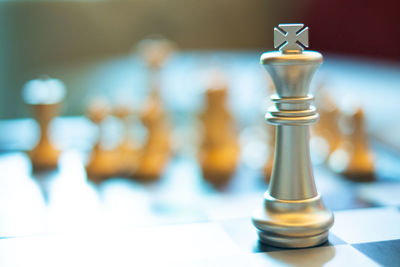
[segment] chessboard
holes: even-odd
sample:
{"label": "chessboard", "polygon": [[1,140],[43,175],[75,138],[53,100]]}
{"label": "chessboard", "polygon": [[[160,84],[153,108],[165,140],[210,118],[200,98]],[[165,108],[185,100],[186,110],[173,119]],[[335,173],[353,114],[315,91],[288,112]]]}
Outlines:
{"label": "chessboard", "polygon": [[[102,228],[97,224],[92,230],[81,233],[77,231],[55,235],[30,236],[22,238],[9,238],[1,240],[0,244],[1,250],[0,262],[2,266],[153,266],[161,265],[166,266],[352,266],[399,266],[400,234],[398,227],[400,220],[399,210],[395,208],[369,208],[367,209],[341,211],[335,213],[336,220],[329,236],[329,241],[317,247],[302,249],[284,249],[263,245],[257,242],[257,237],[248,218],[238,218],[171,224],[159,226],[131,228],[129,230],[118,228]],[[387,218],[383,224],[382,217]]]}
{"label": "chessboard", "polygon": [[[151,183],[116,175],[100,182],[89,179],[85,168],[91,148],[96,141],[93,123],[84,116],[64,116],[56,118],[53,125],[53,138],[62,151],[56,169],[35,171],[26,151],[31,150],[37,138],[33,119],[0,120],[0,266],[232,266],[400,266],[400,246],[399,151],[394,143],[399,138],[389,131],[377,131],[397,118],[382,116],[382,105],[366,107],[372,100],[382,104],[373,92],[374,75],[383,75],[377,70],[370,70],[369,81],[364,74],[352,73],[352,77],[345,76],[350,70],[364,65],[337,59],[326,68],[326,72],[339,77],[356,92],[364,89],[363,106],[367,118],[370,147],[375,156],[375,180],[371,182],[353,181],[334,171],[317,159],[314,163],[314,174],[318,190],[327,208],[334,212],[335,222],[329,233],[328,241],[320,246],[303,249],[285,249],[264,245],[258,241],[257,232],[251,221],[254,208],[259,205],[268,186],[260,163],[255,168],[256,152],[254,147],[259,148],[261,143],[254,143],[251,124],[257,124],[260,113],[253,108],[264,95],[248,90],[245,96],[236,93],[244,89],[239,86],[258,87],[266,91],[261,71],[248,62],[258,61],[256,53],[225,53],[219,54],[183,53],[172,65],[168,74],[176,79],[178,74],[186,76],[186,83],[178,84],[171,77],[166,79],[167,89],[163,91],[165,103],[173,122],[177,125],[173,136],[178,139],[176,153],[172,156],[158,180]],[[246,160],[247,150],[228,184],[217,188],[205,180],[194,148],[195,140],[182,138],[193,134],[190,116],[196,113],[196,97],[187,92],[200,93],[200,89],[190,82],[198,69],[198,65],[215,58],[222,58],[221,62],[237,62],[231,65],[220,65],[227,71],[230,84],[235,84],[232,103],[238,104],[235,116],[240,127],[251,130],[242,132],[241,139],[250,144],[250,160]],[[82,68],[75,66],[52,68],[52,76],[61,77],[70,88],[110,86],[111,81],[105,81],[106,72],[124,88],[132,82],[130,74],[133,59],[126,57],[86,65]],[[396,97],[390,97],[383,102],[388,107],[394,104]],[[79,94],[69,93],[73,105],[78,102]],[[332,94],[343,93],[346,88],[337,86]],[[396,79],[389,75],[386,79],[387,84]],[[111,130],[108,138],[112,140],[116,137]],[[117,76],[122,74],[129,78],[124,80]]]}
{"label": "chessboard", "polygon": [[[393,186],[399,185],[384,178],[371,184],[357,183],[345,180],[320,166],[315,169],[316,182],[327,206],[334,211],[335,221],[327,243],[317,247],[304,249],[285,249],[264,245],[259,242],[255,229],[251,222],[251,214],[261,199],[266,186],[261,174],[245,168],[240,168],[229,186],[222,190],[216,189],[203,180],[195,159],[188,157],[175,159],[170,163],[164,176],[158,183],[144,184],[117,177],[98,185],[87,180],[81,153],[69,152],[61,156],[59,170],[32,174],[29,159],[23,152],[8,152],[0,157],[1,181],[1,215],[0,236],[1,266],[133,266],[153,266],[161,264],[167,266],[314,266],[395,266],[399,263],[400,239],[400,211],[397,206],[387,202],[381,193],[396,195]],[[392,155],[385,150],[381,150],[389,159]]]}

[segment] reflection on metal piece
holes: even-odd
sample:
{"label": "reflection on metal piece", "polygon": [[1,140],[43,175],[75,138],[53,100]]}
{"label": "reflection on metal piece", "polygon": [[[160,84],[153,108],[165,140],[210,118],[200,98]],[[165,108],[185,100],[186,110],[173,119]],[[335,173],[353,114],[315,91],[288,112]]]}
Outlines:
{"label": "reflection on metal piece", "polygon": [[[276,137],[274,161],[269,189],[265,194],[263,206],[256,211],[253,217],[253,223],[258,230],[260,242],[281,247],[308,247],[318,245],[326,241],[329,229],[333,223],[333,214],[325,208],[315,186],[309,151],[309,125],[318,121],[318,114],[315,107],[310,104],[314,97],[308,93],[311,80],[313,75],[323,60],[321,53],[310,51],[303,51],[298,47],[295,53],[287,53],[286,48],[294,49],[295,38],[300,39],[308,46],[308,38],[304,37],[306,31],[295,33],[304,26],[302,24],[286,25],[279,25],[287,32],[286,45],[282,51],[265,52],[261,57],[261,62],[269,73],[275,85],[276,93],[270,99],[276,104],[266,113],[266,120],[270,123],[276,125]],[[275,45],[283,39],[275,33]]]}

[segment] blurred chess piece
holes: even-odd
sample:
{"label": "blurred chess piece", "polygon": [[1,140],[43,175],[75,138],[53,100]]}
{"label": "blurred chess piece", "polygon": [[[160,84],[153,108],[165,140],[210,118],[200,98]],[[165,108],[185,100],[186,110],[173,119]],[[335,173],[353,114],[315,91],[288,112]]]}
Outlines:
{"label": "blurred chess piece", "polygon": [[148,67],[150,72],[149,79],[149,86],[151,90],[160,90],[160,74],[161,70],[165,63],[170,57],[176,49],[176,45],[171,41],[160,36],[155,36],[140,41],[136,47],[136,51],[139,55],[144,61]]}
{"label": "blurred chess piece", "polygon": [[97,126],[98,130],[98,136],[93,148],[89,156],[89,159],[86,168],[87,175],[89,179],[95,182],[100,182],[104,180],[117,174],[119,170],[119,160],[117,156],[116,151],[112,150],[107,150],[102,147],[103,131],[103,125],[104,120],[108,117],[110,112],[108,104],[104,100],[97,99],[90,103],[87,111],[87,115],[90,120]]}
{"label": "blurred chess piece", "polygon": [[42,78],[29,81],[23,86],[23,98],[26,104],[28,104],[31,108],[35,119],[39,125],[40,131],[40,137],[37,144],[29,153],[34,170],[39,170],[56,168],[58,163],[60,152],[51,142],[49,134],[49,127],[51,122],[58,114],[65,95],[65,85],[59,80],[44,76]]}
{"label": "blurred chess piece", "polygon": [[317,163],[321,163],[327,161],[330,154],[334,152],[338,147],[341,142],[343,137],[338,124],[338,121],[341,115],[341,111],[340,110],[331,96],[325,88],[322,83],[317,89],[315,93],[316,103],[316,108],[318,109],[320,117],[319,122],[312,126],[312,130],[311,147],[314,157],[317,157]]}
{"label": "blurred chess piece", "polygon": [[123,124],[123,135],[122,140],[117,149],[118,156],[120,159],[120,174],[126,176],[132,176],[136,168],[138,159],[138,149],[136,144],[131,137],[130,132],[130,127],[131,117],[133,113],[131,106],[127,103],[118,103],[114,110],[114,115],[119,119],[120,119]]}
{"label": "blurred chess piece", "polygon": [[199,151],[199,160],[202,170],[204,179],[217,186],[221,186],[225,184],[229,181],[236,170],[239,158],[239,147],[237,133],[234,119],[230,113],[227,106],[227,87],[225,81],[218,81],[219,77],[215,77],[212,84],[206,92],[206,108],[200,117],[204,128],[204,136]]}
{"label": "blurred chess piece", "polygon": [[136,49],[139,54],[144,60],[148,64],[148,68],[157,69],[161,68],[164,63],[176,49],[176,45],[171,41],[160,36],[152,36],[142,40],[137,44]]}
{"label": "blurred chess piece", "polygon": [[141,119],[147,130],[147,138],[145,143],[139,152],[138,164],[134,174],[134,178],[143,181],[150,182],[158,180],[162,175],[171,156],[170,131],[169,120],[168,115],[164,107],[161,95],[161,82],[160,75],[162,68],[175,49],[174,43],[162,37],[152,37],[139,42],[136,48],[137,52],[142,58],[149,68],[149,84],[150,92],[149,97],[145,104],[141,115]]}
{"label": "blurred chess piece", "polygon": [[145,143],[138,153],[138,164],[134,176],[136,179],[148,182],[151,182],[159,179],[162,175],[171,155],[170,134],[170,129],[166,113],[163,107],[162,102],[157,92],[158,91],[153,91],[150,96],[141,115],[141,119],[147,130],[147,138]]}
{"label": "blurred chess piece", "polygon": [[344,137],[334,152],[329,156],[329,167],[336,172],[340,173],[350,180],[362,182],[367,181],[371,181],[375,179],[374,174],[375,169],[374,164],[374,157],[369,148],[364,123],[364,114],[361,108],[356,108],[352,114],[345,114],[341,117],[339,125],[343,132]]}

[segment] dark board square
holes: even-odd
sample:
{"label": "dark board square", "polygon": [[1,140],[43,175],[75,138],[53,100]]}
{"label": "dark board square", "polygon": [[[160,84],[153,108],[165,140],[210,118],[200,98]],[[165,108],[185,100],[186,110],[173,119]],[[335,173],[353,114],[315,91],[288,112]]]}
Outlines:
{"label": "dark board square", "polygon": [[373,260],[380,264],[384,266],[400,266],[400,240],[398,239],[396,240],[392,240],[375,242],[367,243],[353,244],[352,246]]}
{"label": "dark board square", "polygon": [[253,251],[254,252],[258,253],[259,252],[269,252],[276,251],[289,250],[292,248],[284,248],[276,247],[264,244],[259,241],[257,241],[254,246]]}
{"label": "dark board square", "polygon": [[322,246],[329,246],[342,245],[347,243],[335,235],[333,233],[329,232],[328,241],[321,245]]}

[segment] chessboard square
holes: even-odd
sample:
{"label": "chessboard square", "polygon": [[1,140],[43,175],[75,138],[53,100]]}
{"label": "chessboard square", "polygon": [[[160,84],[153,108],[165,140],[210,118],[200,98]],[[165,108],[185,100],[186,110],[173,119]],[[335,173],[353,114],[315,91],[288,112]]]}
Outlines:
{"label": "chessboard square", "polygon": [[236,267],[251,266],[255,266],[254,262],[253,264],[254,259],[252,259],[252,254],[239,253],[234,255],[226,256],[216,256],[206,257],[194,260],[190,259],[184,261],[168,262],[167,265],[164,261],[161,265],[163,266],[186,267],[205,267],[203,266],[212,267],[219,267],[223,266]]}
{"label": "chessboard square", "polygon": [[257,262],[256,266],[295,266],[300,267],[305,266],[309,267],[318,266],[379,266],[378,264],[349,245],[339,245],[337,246],[326,246],[304,249],[295,249],[261,253],[254,254],[254,258]]}
{"label": "chessboard square", "polygon": [[347,243],[352,244],[370,242],[389,240],[400,239],[400,211],[393,207],[391,208],[373,208],[342,211],[335,213],[335,222],[331,230],[335,235]]}
{"label": "chessboard square", "polygon": [[253,212],[253,208],[248,207],[256,207],[260,202],[260,198],[262,201],[262,193],[258,193],[256,194],[245,194],[238,196],[234,196],[222,195],[218,196],[210,197],[204,201],[204,207],[208,218],[213,221],[231,220],[236,219],[243,218],[247,218],[248,221],[251,222],[251,216]]}
{"label": "chessboard square", "polygon": [[[137,232],[132,234],[130,239],[132,240],[130,247],[140,254],[146,254],[149,258],[156,252],[161,257],[168,259],[174,258],[189,259],[197,259],[215,256],[225,256],[237,254],[241,252],[239,248],[219,224],[215,223],[194,223],[192,224],[182,224],[157,227],[144,228]],[[127,239],[125,236],[123,239]]]}
{"label": "chessboard square", "polygon": [[329,232],[328,239],[329,240],[320,246],[333,246],[346,244],[346,242],[345,242],[331,232]]}
{"label": "chessboard square", "polygon": [[243,251],[248,253],[251,252],[261,252],[258,248],[258,238],[255,226],[253,226],[250,218],[242,218],[240,219],[234,219],[222,221],[221,220],[220,224],[228,235]]}
{"label": "chessboard square", "polygon": [[218,224],[212,223],[172,225],[157,227],[137,228],[130,232],[122,231],[110,231],[86,233],[76,233],[5,239],[0,239],[0,266],[105,266],[185,266],[180,264],[192,262],[213,261],[220,262],[231,257],[240,257],[243,253]]}
{"label": "chessboard square", "polygon": [[388,241],[384,241],[368,243],[354,244],[352,246],[383,266],[396,266],[400,265],[400,240],[390,240]]}

